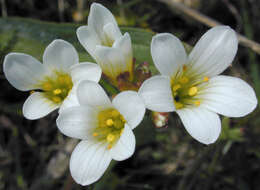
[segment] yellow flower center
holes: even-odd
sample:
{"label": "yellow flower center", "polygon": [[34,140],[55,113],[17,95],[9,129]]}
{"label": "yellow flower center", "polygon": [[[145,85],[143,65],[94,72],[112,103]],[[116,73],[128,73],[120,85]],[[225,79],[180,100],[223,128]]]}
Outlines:
{"label": "yellow flower center", "polygon": [[43,90],[44,93],[43,93],[45,97],[53,102],[53,103],[58,104],[62,103],[63,101],[68,95],[73,85],[72,80],[69,74],[64,73],[56,71],[55,70],[55,74],[51,77],[47,77],[41,82],[39,87]]}
{"label": "yellow flower center", "polygon": [[209,77],[203,77],[202,79],[197,77],[195,78],[191,78],[186,75],[187,68],[188,69],[186,65],[183,66],[182,74],[175,77],[171,79],[171,85],[172,93],[174,98],[174,102],[176,109],[180,109],[190,105],[196,106],[200,106],[201,102],[201,101],[197,96],[205,83],[209,81]]}
{"label": "yellow flower center", "polygon": [[123,130],[124,130],[124,126],[126,122],[123,116],[115,109],[110,108],[99,112],[98,115],[98,127],[93,130],[92,135],[96,140],[100,142],[104,142],[107,144],[107,148],[110,149],[112,148],[114,144],[115,144],[122,134]]}

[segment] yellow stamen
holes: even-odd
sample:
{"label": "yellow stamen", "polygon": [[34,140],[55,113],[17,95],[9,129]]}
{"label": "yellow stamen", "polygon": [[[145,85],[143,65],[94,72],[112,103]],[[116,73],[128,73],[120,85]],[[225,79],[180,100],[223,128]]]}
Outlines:
{"label": "yellow stamen", "polygon": [[113,142],[115,138],[115,135],[114,135],[110,133],[106,136],[108,137],[105,139],[109,142]]}
{"label": "yellow stamen", "polygon": [[187,77],[183,76],[184,77],[180,78],[180,83],[185,84],[189,82],[189,79]]}
{"label": "yellow stamen", "polygon": [[60,97],[57,96],[53,96],[55,97],[52,97],[53,102],[58,103],[60,103],[62,101]]}
{"label": "yellow stamen", "polygon": [[121,121],[125,123],[126,122],[125,118],[121,115],[120,114],[120,119],[123,120]]}
{"label": "yellow stamen", "polygon": [[67,85],[70,85],[71,84],[71,80],[70,76],[66,76],[65,75],[64,80]]}
{"label": "yellow stamen", "polygon": [[175,106],[177,110],[178,109],[183,108],[183,104],[179,102],[175,102]]}
{"label": "yellow stamen", "polygon": [[112,147],[112,145],[110,143],[107,147],[107,149],[111,149]]}
{"label": "yellow stamen", "polygon": [[210,77],[204,77],[203,81],[204,80],[206,82],[208,82],[209,78]]}
{"label": "yellow stamen", "polygon": [[125,129],[121,129],[120,133],[120,137],[121,136],[124,130]]}
{"label": "yellow stamen", "polygon": [[186,71],[187,70],[187,66],[185,65],[183,65],[183,71]]}
{"label": "yellow stamen", "polygon": [[193,96],[197,94],[198,90],[198,88],[196,87],[191,87],[188,92],[189,96]]}
{"label": "yellow stamen", "polygon": [[200,101],[196,101],[193,103],[197,106],[201,105],[200,104]]}
{"label": "yellow stamen", "polygon": [[95,132],[92,134],[94,137],[98,136],[98,133]]}
{"label": "yellow stamen", "polygon": [[53,90],[53,94],[57,95],[63,92],[62,91],[62,90],[58,88],[58,89]]}
{"label": "yellow stamen", "polygon": [[45,82],[43,85],[43,90],[46,91],[50,91],[52,89],[52,85],[48,82]]}
{"label": "yellow stamen", "polygon": [[114,123],[112,119],[108,119],[107,121],[106,119],[106,125],[108,126],[112,126]]}
{"label": "yellow stamen", "polygon": [[66,77],[62,75],[60,76],[58,76],[58,80],[60,83],[64,83],[66,79],[65,80]]}
{"label": "yellow stamen", "polygon": [[177,84],[173,86],[172,89],[174,92],[181,88],[181,85],[179,84]]}
{"label": "yellow stamen", "polygon": [[119,116],[119,112],[117,110],[113,110],[112,112],[112,116],[115,117]]}

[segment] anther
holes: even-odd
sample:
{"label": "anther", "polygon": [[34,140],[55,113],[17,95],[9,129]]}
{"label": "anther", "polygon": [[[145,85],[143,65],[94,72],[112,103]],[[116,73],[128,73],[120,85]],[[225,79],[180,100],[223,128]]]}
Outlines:
{"label": "anther", "polygon": [[187,66],[185,65],[183,65],[183,71],[186,71],[187,70]]}
{"label": "anther", "polygon": [[173,86],[172,89],[174,92],[181,88],[181,85],[179,84],[177,84]]}
{"label": "anther", "polygon": [[193,103],[197,106],[200,106],[200,101],[196,101]]}
{"label": "anther", "polygon": [[107,147],[107,149],[111,149],[112,147],[112,145],[110,143]]}
{"label": "anther", "polygon": [[189,96],[193,96],[197,94],[198,90],[198,88],[196,87],[191,87],[188,92]]}
{"label": "anther", "polygon": [[106,125],[108,126],[112,126],[114,123],[112,119],[108,119],[107,121],[106,119]]}
{"label": "anther", "polygon": [[94,137],[98,136],[98,133],[95,132],[92,134]]}
{"label": "anther", "polygon": [[189,79],[188,78],[184,76],[185,77],[180,78],[180,83],[185,84],[189,82]]}
{"label": "anther", "polygon": [[113,142],[115,138],[115,135],[114,135],[110,133],[106,136],[108,137],[105,139],[109,142]]}
{"label": "anther", "polygon": [[208,83],[209,77],[205,77],[203,79],[206,83],[207,81]]}
{"label": "anther", "polygon": [[63,92],[62,91],[61,89],[55,89],[54,91],[53,89],[53,94],[57,95]]}

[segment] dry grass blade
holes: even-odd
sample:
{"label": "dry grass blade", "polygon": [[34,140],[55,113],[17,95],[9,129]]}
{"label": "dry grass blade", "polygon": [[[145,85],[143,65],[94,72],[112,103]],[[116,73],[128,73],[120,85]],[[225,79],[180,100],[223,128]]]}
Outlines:
{"label": "dry grass blade", "polygon": [[[201,14],[201,13],[186,6],[180,3],[178,3],[173,0],[156,0],[162,2],[168,5],[171,9],[179,11],[192,18],[197,21],[202,23],[207,26],[212,27],[219,25],[223,25],[223,24],[205,15]],[[238,34],[237,33],[240,44],[251,49],[255,52],[260,55],[260,44],[256,42],[251,40],[240,34]]]}

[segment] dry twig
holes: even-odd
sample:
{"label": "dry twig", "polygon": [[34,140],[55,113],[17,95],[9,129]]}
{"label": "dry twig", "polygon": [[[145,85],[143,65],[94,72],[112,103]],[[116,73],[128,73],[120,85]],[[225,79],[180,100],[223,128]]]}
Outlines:
{"label": "dry twig", "polygon": [[[197,21],[202,23],[207,26],[212,27],[219,25],[223,25],[223,24],[205,15],[201,14],[201,13],[186,6],[180,3],[178,3],[173,0],[156,0],[162,2],[168,5],[171,9],[181,11],[181,12]],[[237,33],[240,44],[251,49],[255,52],[260,55],[260,44],[256,42],[251,40],[240,34],[238,34]]]}

